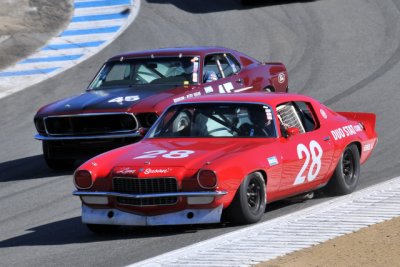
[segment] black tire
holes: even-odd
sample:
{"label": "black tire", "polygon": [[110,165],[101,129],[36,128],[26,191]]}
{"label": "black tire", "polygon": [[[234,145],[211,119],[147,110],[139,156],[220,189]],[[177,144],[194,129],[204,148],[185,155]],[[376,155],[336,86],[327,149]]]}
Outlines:
{"label": "black tire", "polygon": [[43,155],[46,163],[51,169],[59,171],[60,170],[69,170],[73,169],[75,161],[74,159],[55,159],[50,157],[50,146],[47,141],[43,141],[42,145],[43,151]]}
{"label": "black tire", "polygon": [[268,86],[264,88],[263,91],[268,93],[273,92],[275,92],[275,90],[272,86]]}
{"label": "black tire", "polygon": [[92,232],[98,234],[107,234],[115,232],[119,229],[119,226],[113,225],[92,224],[86,224],[87,228]]}
{"label": "black tire", "polygon": [[248,175],[244,180],[238,189],[234,198],[231,204],[227,209],[226,213],[228,220],[234,223],[239,224],[249,224],[257,222],[261,219],[265,211],[266,203],[266,195],[265,182],[262,176],[259,172],[255,172]]}
{"label": "black tire", "polygon": [[359,151],[356,145],[352,143],[352,145],[347,146],[343,152],[341,157],[336,167],[335,171],[327,185],[325,191],[330,194],[339,195],[343,195],[348,194],[354,191],[358,185],[360,172],[360,156]]}

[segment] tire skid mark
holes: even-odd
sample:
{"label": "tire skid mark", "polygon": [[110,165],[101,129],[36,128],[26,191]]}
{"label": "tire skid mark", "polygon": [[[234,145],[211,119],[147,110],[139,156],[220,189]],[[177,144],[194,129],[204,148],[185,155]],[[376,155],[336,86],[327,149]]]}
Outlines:
{"label": "tire skid mark", "polygon": [[[323,103],[328,106],[333,104],[348,96],[353,94],[364,88],[369,84],[385,74],[400,62],[400,42],[394,52],[384,64],[374,72],[370,75],[342,92],[324,101]],[[395,5],[400,14],[400,1],[390,1]]]}

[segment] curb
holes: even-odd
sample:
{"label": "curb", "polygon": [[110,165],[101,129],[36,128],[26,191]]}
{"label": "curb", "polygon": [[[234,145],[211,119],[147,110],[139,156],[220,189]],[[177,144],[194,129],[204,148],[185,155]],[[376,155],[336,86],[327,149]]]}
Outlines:
{"label": "curb", "polygon": [[57,36],[49,40],[46,46],[42,47],[39,51],[20,61],[14,65],[0,72],[0,99],[24,89],[56,75],[76,65],[94,55],[102,50],[114,40],[133,22],[137,15],[140,8],[140,0],[74,0],[74,13],[67,28]]}
{"label": "curb", "polygon": [[400,216],[400,176],[390,180],[345,196],[340,197],[288,215],[248,227],[170,252],[130,265],[128,267],[171,266],[249,266],[276,258],[283,255],[319,244],[339,236],[352,233],[362,228]]}

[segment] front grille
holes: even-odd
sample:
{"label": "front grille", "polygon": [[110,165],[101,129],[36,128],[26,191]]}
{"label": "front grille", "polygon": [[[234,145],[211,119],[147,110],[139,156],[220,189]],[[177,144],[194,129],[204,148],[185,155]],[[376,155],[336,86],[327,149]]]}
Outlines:
{"label": "front grille", "polygon": [[44,118],[45,124],[48,135],[70,135],[74,136],[85,135],[94,135],[116,133],[130,132],[138,129],[138,127],[136,118],[132,114],[122,113],[114,114],[88,114],[65,116],[57,116]]}
{"label": "front grille", "polygon": [[[113,179],[113,190],[120,193],[139,194],[146,194],[167,193],[178,192],[177,182],[175,178],[152,178],[148,179],[130,178],[122,178],[118,177]],[[178,202],[178,197],[167,197],[145,198],[135,199],[133,198],[117,197],[117,202],[125,205],[142,206],[165,205],[172,205]]]}

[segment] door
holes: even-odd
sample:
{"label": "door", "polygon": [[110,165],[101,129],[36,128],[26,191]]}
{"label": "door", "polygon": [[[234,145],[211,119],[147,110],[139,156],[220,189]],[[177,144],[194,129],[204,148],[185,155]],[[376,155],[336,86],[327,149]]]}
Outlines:
{"label": "door", "polygon": [[[322,182],[328,173],[332,158],[334,149],[333,143],[330,141],[328,132],[320,127],[311,104],[304,102],[288,102],[277,107],[277,113],[280,121],[286,131],[293,133],[286,137],[281,137],[280,139],[282,150],[282,157],[283,166],[280,190],[285,192],[285,194],[293,194],[302,192],[314,187]],[[295,127],[298,131],[292,131]]]}

